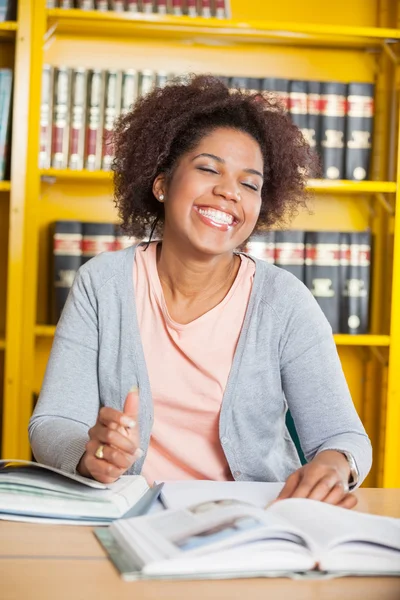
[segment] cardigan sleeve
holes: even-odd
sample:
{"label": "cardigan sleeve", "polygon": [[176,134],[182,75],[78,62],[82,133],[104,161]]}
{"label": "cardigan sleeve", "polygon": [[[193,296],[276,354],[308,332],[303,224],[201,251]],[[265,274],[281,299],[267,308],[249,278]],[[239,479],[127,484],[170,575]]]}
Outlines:
{"label": "cardigan sleeve", "polygon": [[316,301],[305,286],[301,286],[289,316],[284,326],[281,342],[281,373],[283,389],[299,438],[302,449],[307,460],[312,460],[317,453],[329,449],[349,452],[355,460],[359,473],[359,486],[367,475],[372,465],[372,451],[371,444],[354,406],[341,365],[330,326]]}
{"label": "cardigan sleeve", "polygon": [[96,421],[100,406],[98,383],[98,332],[97,303],[88,271],[84,265],[78,272],[58,324],[39,399],[29,423],[29,436],[34,456],[38,462],[48,464],[69,472],[75,472],[77,465],[85,450],[85,445],[88,440],[88,430]]}

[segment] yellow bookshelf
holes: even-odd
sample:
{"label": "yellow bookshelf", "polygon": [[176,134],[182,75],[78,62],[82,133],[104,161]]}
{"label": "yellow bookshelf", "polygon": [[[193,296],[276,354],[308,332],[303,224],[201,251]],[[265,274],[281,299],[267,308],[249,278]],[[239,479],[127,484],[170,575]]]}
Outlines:
{"label": "yellow bookshelf", "polygon": [[11,182],[9,181],[0,181],[0,192],[9,192],[11,188]]}
{"label": "yellow bookshelf", "polygon": [[[38,159],[41,73],[43,64],[109,69],[137,68],[182,72],[204,72],[232,76],[376,82],[376,111],[371,182],[310,180],[307,187],[315,198],[311,213],[299,213],[291,227],[308,230],[363,230],[370,226],[374,236],[371,334],[357,336],[335,334],[335,340],[354,402],[375,447],[375,463],[366,485],[400,486],[400,389],[396,369],[400,361],[400,313],[394,308],[400,305],[400,219],[396,217],[400,168],[396,161],[396,138],[400,133],[393,86],[400,74],[395,58],[400,37],[400,2],[388,0],[337,0],[334,11],[319,0],[289,0],[285,3],[267,3],[263,0],[231,0],[232,18],[227,20],[105,13],[90,11],[46,9],[44,0],[20,0],[19,20],[14,29],[0,28],[0,32],[15,36],[16,28],[29,46],[18,46],[16,65],[25,65],[24,78],[21,69],[14,110],[13,185],[0,190],[10,192],[10,223],[8,231],[8,305],[5,331],[11,332],[2,343],[6,350],[3,422],[3,455],[26,458],[30,455],[26,429],[32,409],[32,395],[39,392],[55,329],[47,320],[50,277],[48,262],[49,249],[48,228],[52,221],[62,219],[116,221],[116,214],[112,199],[112,173],[100,171],[39,170]],[[396,115],[396,122],[390,121],[387,115]]]}

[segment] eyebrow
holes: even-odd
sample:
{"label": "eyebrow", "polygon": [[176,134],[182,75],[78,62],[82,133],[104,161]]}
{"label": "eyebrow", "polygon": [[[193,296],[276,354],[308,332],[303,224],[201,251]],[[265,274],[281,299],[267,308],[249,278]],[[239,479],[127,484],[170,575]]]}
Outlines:
{"label": "eyebrow", "polygon": [[[209,157],[222,164],[225,164],[225,160],[220,157],[210,153],[202,153],[196,156],[192,159],[194,160],[200,157]],[[260,176],[262,180],[263,178],[263,174],[258,171],[254,169],[248,168],[244,169],[243,170],[243,171],[250,174],[254,174]]]}

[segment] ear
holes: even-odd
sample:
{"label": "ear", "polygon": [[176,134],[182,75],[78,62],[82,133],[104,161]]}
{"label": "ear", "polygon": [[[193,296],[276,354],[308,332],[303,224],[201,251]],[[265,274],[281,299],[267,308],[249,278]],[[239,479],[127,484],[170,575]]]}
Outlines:
{"label": "ear", "polygon": [[155,179],[153,183],[153,188],[152,188],[154,196],[159,202],[163,202],[165,201],[166,193],[166,181],[165,174],[161,173]]}

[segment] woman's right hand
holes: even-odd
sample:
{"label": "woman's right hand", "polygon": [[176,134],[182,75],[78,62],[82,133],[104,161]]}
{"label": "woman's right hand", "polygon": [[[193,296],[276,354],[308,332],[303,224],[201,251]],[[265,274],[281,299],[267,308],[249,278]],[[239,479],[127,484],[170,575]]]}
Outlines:
{"label": "woman's right hand", "polygon": [[126,398],[123,413],[109,407],[101,407],[96,424],[89,431],[89,440],[86,445],[86,450],[77,467],[77,472],[86,477],[91,477],[105,484],[114,482],[122,475],[143,455],[143,451],[139,448],[139,435],[137,418],[139,397],[137,388],[132,388]]}

